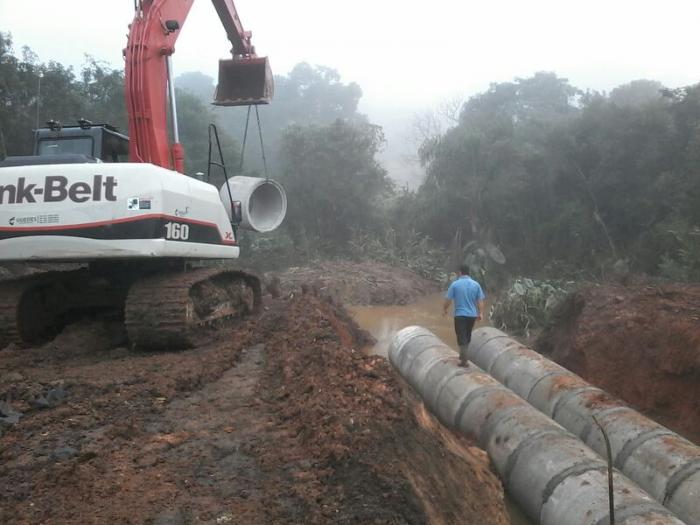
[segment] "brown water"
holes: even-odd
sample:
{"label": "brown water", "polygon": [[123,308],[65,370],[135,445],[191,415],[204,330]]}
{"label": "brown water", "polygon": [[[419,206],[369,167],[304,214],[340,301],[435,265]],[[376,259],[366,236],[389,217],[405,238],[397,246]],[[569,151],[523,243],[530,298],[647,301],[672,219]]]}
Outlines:
{"label": "brown water", "polygon": [[[364,329],[371,333],[377,342],[370,352],[386,357],[391,340],[397,331],[407,326],[414,325],[422,326],[430,330],[456,351],[457,345],[453,322],[452,309],[448,310],[448,315],[442,315],[444,297],[443,293],[436,293],[424,297],[411,304],[391,306],[358,306],[349,308],[356,322]],[[488,320],[477,322],[476,327],[488,326]],[[485,308],[488,312],[488,303]]]}
{"label": "brown water", "polygon": [[[424,297],[411,304],[392,306],[350,306],[349,310],[360,327],[370,332],[377,342],[370,350],[371,353],[387,357],[389,345],[396,332],[407,326],[414,325],[422,326],[430,330],[455,350],[458,348],[453,323],[452,311],[448,309],[448,315],[443,315],[443,309],[444,293],[436,293]],[[532,521],[528,519],[514,501],[506,493],[505,502],[512,525],[533,525]],[[476,327],[489,326],[488,319],[476,323]],[[489,305],[484,309],[488,312]]]}

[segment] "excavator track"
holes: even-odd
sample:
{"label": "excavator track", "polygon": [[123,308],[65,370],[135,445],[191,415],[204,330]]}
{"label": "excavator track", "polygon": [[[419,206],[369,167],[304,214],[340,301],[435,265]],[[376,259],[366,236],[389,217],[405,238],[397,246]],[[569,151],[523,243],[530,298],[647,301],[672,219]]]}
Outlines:
{"label": "excavator track", "polygon": [[12,343],[18,344],[22,342],[22,338],[20,334],[19,304],[24,293],[31,284],[29,279],[13,280],[0,283],[0,349]]}
{"label": "excavator track", "polygon": [[56,271],[44,272],[0,282],[0,349],[11,343],[26,345],[38,344],[52,339],[65,325],[82,312],[108,308],[116,310],[123,301],[124,288],[101,280],[91,275],[87,268],[70,271]]}
{"label": "excavator track", "polygon": [[231,319],[259,312],[262,304],[261,281],[255,276],[244,272],[225,270],[218,268],[201,268],[189,271],[172,271],[162,274],[146,276],[132,284],[127,297],[125,307],[125,323],[130,342],[135,348],[173,350],[193,347],[203,328],[214,326]]}

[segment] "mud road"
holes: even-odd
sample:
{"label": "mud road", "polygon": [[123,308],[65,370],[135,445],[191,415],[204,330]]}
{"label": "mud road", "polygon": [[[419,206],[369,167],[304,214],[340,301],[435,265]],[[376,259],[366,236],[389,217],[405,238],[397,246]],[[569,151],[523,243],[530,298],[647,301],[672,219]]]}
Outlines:
{"label": "mud road", "polygon": [[268,309],[260,318],[248,319],[214,335],[199,348],[176,353],[137,353],[125,347],[119,324],[93,318],[68,327],[54,342],[35,348],[6,347],[0,353],[0,524],[65,524],[72,523],[165,524],[216,523],[260,524],[325,523],[449,524],[453,523],[508,524],[501,485],[490,469],[486,455],[470,443],[442,432],[405,392],[384,359],[360,351],[369,342],[341,307],[312,295],[293,294],[292,298],[267,301]]}

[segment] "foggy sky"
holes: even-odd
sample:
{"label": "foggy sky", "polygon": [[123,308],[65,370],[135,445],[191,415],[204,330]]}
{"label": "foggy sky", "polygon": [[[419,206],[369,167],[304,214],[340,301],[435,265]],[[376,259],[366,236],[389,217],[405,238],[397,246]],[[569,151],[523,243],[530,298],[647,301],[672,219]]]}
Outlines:
{"label": "foggy sky", "polygon": [[[359,82],[364,94],[360,109],[381,125],[386,115],[403,115],[408,125],[413,113],[434,106],[443,100],[457,96],[464,98],[487,88],[490,83],[528,76],[539,70],[554,71],[578,87],[606,90],[638,78],[653,78],[672,88],[700,81],[700,63],[696,36],[700,22],[700,3],[691,1],[599,0],[568,2],[563,0],[509,1],[434,0],[430,2],[387,0],[358,0],[342,2],[335,0],[235,0],[245,29],[251,30],[259,54],[269,55],[274,73],[283,75],[300,60],[332,67],[340,72],[344,81]],[[16,52],[26,44],[44,61],[53,60],[80,68],[85,52],[120,68],[128,25],[133,15],[133,0],[0,0],[0,31],[11,31]],[[174,57],[176,74],[197,69],[215,78],[218,58],[227,57],[229,45],[210,1],[196,1],[178,40]]]}

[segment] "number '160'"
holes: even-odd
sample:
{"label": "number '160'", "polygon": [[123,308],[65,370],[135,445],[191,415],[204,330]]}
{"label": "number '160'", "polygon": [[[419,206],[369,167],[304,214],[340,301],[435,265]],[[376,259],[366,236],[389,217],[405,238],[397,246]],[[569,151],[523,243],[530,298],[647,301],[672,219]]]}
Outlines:
{"label": "number '160'", "polygon": [[189,225],[177,223],[169,222],[164,225],[166,232],[166,239],[177,240],[187,240],[189,237]]}

